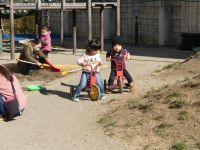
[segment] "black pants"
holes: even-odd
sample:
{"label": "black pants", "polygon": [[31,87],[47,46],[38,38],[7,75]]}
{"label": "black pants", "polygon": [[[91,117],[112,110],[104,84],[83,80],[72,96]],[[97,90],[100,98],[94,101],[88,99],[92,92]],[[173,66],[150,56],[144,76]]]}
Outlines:
{"label": "black pants", "polygon": [[[115,70],[111,70],[111,71],[108,82],[108,86],[114,85],[113,84],[115,79],[116,73],[116,71]],[[123,71],[123,75],[124,75],[128,82],[128,84],[132,83],[133,81],[133,80],[130,74],[129,73],[125,68]]]}

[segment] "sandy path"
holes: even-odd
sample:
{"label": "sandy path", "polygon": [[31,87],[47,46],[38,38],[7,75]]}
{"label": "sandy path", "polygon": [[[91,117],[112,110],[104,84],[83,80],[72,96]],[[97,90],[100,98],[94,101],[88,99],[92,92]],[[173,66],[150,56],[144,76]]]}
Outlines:
{"label": "sandy path", "polygon": [[[0,122],[0,132],[1,150],[65,150],[63,149],[72,150],[132,150],[137,149],[134,145],[130,145],[124,141],[113,137],[109,137],[104,134],[100,126],[96,123],[99,117],[104,112],[104,104],[113,98],[119,98],[123,99],[127,96],[131,96],[127,93],[121,94],[113,94],[107,95],[107,100],[103,101],[92,102],[87,100],[81,101],[79,103],[73,102],[69,100],[69,87],[65,85],[61,85],[61,83],[77,85],[80,77],[80,72],[79,72],[58,80],[57,80],[47,84],[47,94],[36,92],[28,93],[27,103],[28,103],[27,107],[22,117],[17,118],[15,121],[9,122]],[[134,59],[127,63],[130,73],[134,76],[137,88],[140,93],[148,89],[153,85],[159,84],[159,82],[151,81],[151,73],[155,70],[162,68],[164,65],[181,60],[182,59],[135,56]],[[102,70],[102,78],[108,78],[109,72],[107,67]],[[69,62],[73,62],[75,58],[65,54],[59,61],[67,57]],[[58,57],[58,55],[53,55],[50,57]]]}

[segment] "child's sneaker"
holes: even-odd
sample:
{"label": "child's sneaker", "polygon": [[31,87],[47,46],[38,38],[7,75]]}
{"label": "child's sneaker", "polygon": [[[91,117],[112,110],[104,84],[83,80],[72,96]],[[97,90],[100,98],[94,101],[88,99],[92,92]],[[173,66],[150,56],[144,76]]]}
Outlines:
{"label": "child's sneaker", "polygon": [[3,121],[4,119],[2,115],[0,115],[0,121]]}
{"label": "child's sneaker", "polygon": [[106,96],[104,95],[102,96],[101,96],[100,100],[105,100],[106,98]]}
{"label": "child's sneaker", "polygon": [[112,88],[109,88],[108,86],[106,93],[108,94],[112,93]]}
{"label": "child's sneaker", "polygon": [[72,97],[72,101],[77,102],[79,102],[80,101],[78,97],[74,96]]}

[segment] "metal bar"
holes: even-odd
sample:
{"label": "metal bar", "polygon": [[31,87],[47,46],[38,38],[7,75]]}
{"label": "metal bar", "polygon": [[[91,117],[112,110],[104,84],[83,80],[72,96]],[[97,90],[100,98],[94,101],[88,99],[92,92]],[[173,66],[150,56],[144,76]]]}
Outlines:
{"label": "metal bar", "polygon": [[92,4],[91,0],[88,0],[87,6],[88,8],[88,40],[91,40],[92,38]]}
{"label": "metal bar", "polygon": [[76,40],[77,42],[77,38],[76,25],[76,10],[74,10],[72,11],[73,15],[73,54],[75,54],[77,50],[77,43]]}
{"label": "metal bar", "polygon": [[101,37],[101,51],[104,51],[104,7],[102,7],[100,11],[101,14],[99,15],[101,16],[100,19],[100,23]]}
{"label": "metal bar", "polygon": [[14,40],[14,15],[13,4],[13,0],[10,0],[10,36],[11,48],[10,46],[11,50],[11,59],[14,60],[15,58],[15,47],[14,43],[15,45]]}
{"label": "metal bar", "polygon": [[120,33],[120,0],[117,0],[116,14],[116,25],[117,25],[116,29],[116,33],[119,37]]}
{"label": "metal bar", "polygon": [[61,39],[60,43],[61,41],[61,46],[65,45],[64,44],[64,10],[65,0],[63,0],[61,1],[61,5],[60,18],[60,23],[61,29],[60,27],[61,31],[60,29],[61,35],[60,33]]}

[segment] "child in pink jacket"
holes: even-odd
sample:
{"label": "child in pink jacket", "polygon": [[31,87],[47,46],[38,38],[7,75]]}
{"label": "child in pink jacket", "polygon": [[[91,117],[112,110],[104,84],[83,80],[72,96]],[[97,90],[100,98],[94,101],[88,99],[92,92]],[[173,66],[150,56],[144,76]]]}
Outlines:
{"label": "child in pink jacket", "polygon": [[50,37],[51,31],[47,28],[49,27],[43,27],[41,31],[41,35],[40,39],[42,43],[42,45],[41,49],[43,53],[47,56],[48,56],[48,52],[49,54],[52,50],[51,45],[51,35]]}
{"label": "child in pink jacket", "polygon": [[[21,87],[19,82],[15,75],[11,73],[8,69],[8,68],[3,65],[0,65],[0,118],[5,115],[4,103],[8,101],[10,101],[16,98],[18,98],[17,99],[19,103],[19,108],[22,112],[25,108],[26,104],[26,98]],[[16,95],[15,95],[12,87],[12,83],[16,93]]]}

